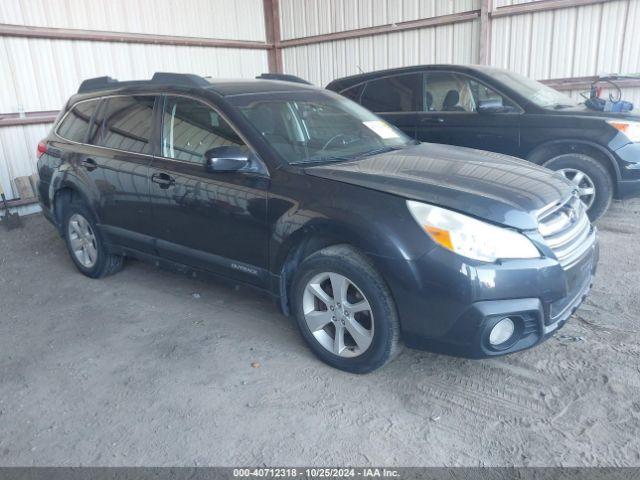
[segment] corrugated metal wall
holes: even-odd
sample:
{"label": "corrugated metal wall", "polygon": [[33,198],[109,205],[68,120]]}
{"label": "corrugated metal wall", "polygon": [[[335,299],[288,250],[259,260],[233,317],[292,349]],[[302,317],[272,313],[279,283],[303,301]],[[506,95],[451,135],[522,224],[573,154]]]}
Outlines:
{"label": "corrugated metal wall", "polygon": [[480,9],[480,0],[280,0],[281,34],[283,40],[337,32],[420,19],[430,18],[450,14]]}
{"label": "corrugated metal wall", "polygon": [[492,41],[491,64],[514,70],[537,79],[564,78],[588,76],[603,73],[627,73],[640,72],[640,0],[614,0],[606,3],[498,18],[492,21]]}
{"label": "corrugated metal wall", "polygon": [[[432,27],[415,30],[285,48],[283,52],[283,63],[285,72],[298,75],[318,85],[324,85],[336,78],[361,72],[424,63],[477,63],[479,52],[479,21],[468,21],[455,24]],[[291,39],[434,17],[480,9],[480,0],[281,0],[281,30],[283,39]]]}
{"label": "corrugated metal wall", "polygon": [[[156,71],[170,71],[229,77],[252,77],[268,70],[266,51],[232,48],[177,46],[94,41],[24,38],[1,36],[0,41],[0,117],[6,113],[58,110],[83,79],[104,75],[122,79],[147,79]],[[265,41],[265,27],[262,0],[108,0],[0,0],[0,23],[46,27],[184,36],[240,40]],[[35,173],[35,151],[38,141],[47,134],[50,124],[0,127],[0,180],[8,198],[16,197],[12,180],[16,177]]]}
{"label": "corrugated metal wall", "polygon": [[[598,4],[492,18],[490,64],[518,71],[535,79],[548,79],[590,76],[602,73],[640,73],[640,0],[611,0]],[[284,71],[306,78],[316,84],[323,85],[334,78],[363,71],[425,63],[479,63],[479,21],[475,20],[405,32],[379,34],[360,38],[284,48]],[[480,0],[281,0],[281,28],[284,40],[418,19],[428,18],[480,9]],[[529,3],[543,0],[494,0],[493,8]],[[638,89],[625,89],[624,96],[639,105]]]}
{"label": "corrugated metal wall", "polygon": [[301,76],[315,84],[323,86],[335,78],[369,71],[409,65],[435,63],[478,63],[479,45],[477,41],[479,25],[478,20],[402,32],[384,34],[354,39],[339,40],[312,45],[297,46],[284,49],[283,60],[285,72]]}
{"label": "corrugated metal wall", "polygon": [[257,0],[62,0],[0,0],[0,23],[46,27],[170,35],[209,38],[264,41],[265,33],[262,1]]}

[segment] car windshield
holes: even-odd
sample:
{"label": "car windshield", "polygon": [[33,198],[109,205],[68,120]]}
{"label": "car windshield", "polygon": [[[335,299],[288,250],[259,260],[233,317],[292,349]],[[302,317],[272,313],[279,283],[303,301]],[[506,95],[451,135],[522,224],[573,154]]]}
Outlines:
{"label": "car windshield", "polygon": [[248,121],[289,164],[320,163],[347,160],[382,152],[403,148],[416,143],[400,131],[375,115],[353,102],[336,94],[318,91],[305,91],[301,92],[274,93],[231,97],[229,102],[236,106]]}
{"label": "car windshield", "polygon": [[510,88],[540,107],[545,108],[568,108],[578,106],[579,102],[564,94],[539,82],[522,75],[510,71],[497,69],[491,69],[487,73]]}

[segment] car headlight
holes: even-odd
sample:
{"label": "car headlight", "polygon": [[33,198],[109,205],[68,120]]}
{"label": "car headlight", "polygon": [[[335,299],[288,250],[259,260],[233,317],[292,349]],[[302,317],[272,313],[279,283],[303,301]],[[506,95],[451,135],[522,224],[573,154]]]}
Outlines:
{"label": "car headlight", "polygon": [[495,226],[490,224],[450,210],[414,201],[407,201],[407,206],[416,221],[437,244],[460,255],[473,259],[482,261],[493,262],[499,259],[517,259],[540,258],[540,252],[526,236],[512,230]]}
{"label": "car headlight", "polygon": [[640,142],[640,122],[630,121],[614,120],[610,120],[606,122],[608,123],[619,131],[625,134],[631,142]]}

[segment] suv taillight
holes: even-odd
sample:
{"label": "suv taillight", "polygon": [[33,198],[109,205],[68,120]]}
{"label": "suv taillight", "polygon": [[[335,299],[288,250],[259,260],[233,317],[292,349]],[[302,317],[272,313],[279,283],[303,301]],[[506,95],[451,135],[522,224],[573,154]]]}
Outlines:
{"label": "suv taillight", "polygon": [[39,159],[43,154],[47,153],[47,144],[43,141],[42,141],[38,143],[37,150],[37,158]]}

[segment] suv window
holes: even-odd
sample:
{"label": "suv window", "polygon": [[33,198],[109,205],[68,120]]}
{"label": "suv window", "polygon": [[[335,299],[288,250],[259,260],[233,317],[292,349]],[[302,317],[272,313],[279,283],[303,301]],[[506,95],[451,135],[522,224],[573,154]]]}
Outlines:
{"label": "suv window", "polygon": [[93,144],[110,148],[137,153],[152,154],[151,142],[152,118],[155,96],[117,96],[105,98],[96,118],[96,123],[99,127],[94,136],[92,128],[92,134],[89,140]]}
{"label": "suv window", "polygon": [[490,103],[494,106],[500,106],[517,108],[513,103],[489,87],[467,76],[448,72],[430,72],[425,74],[425,105],[427,111],[448,112],[477,112],[477,108],[481,101]]}
{"label": "suv window", "polygon": [[100,99],[95,100],[84,101],[75,105],[64,118],[60,124],[57,131],[58,135],[68,140],[81,143],[85,143],[86,135],[91,118]]}
{"label": "suv window", "polygon": [[423,78],[422,73],[417,73],[413,74],[403,74],[370,81],[366,85],[361,97],[361,105],[370,110],[377,113],[394,112],[414,112],[423,110],[422,87]]}
{"label": "suv window", "polygon": [[162,156],[184,161],[202,164],[205,152],[213,148],[229,145],[236,145],[249,151],[247,146],[220,114],[204,103],[188,98],[167,96],[164,103],[163,119]]}

